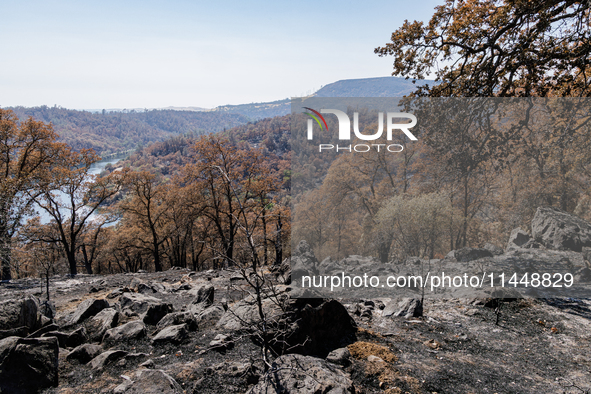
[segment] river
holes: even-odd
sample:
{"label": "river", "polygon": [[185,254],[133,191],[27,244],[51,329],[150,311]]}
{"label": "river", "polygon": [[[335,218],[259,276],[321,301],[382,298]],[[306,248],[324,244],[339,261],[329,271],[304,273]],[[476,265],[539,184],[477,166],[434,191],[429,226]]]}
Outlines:
{"label": "river", "polygon": [[[92,164],[89,170],[89,175],[99,175],[105,168],[109,164],[113,165],[129,156],[129,152],[123,152],[125,153],[115,154],[106,159],[97,162]],[[51,216],[44,210],[37,206],[35,209],[36,213],[40,216],[41,224],[48,224],[51,220]],[[66,196],[63,193],[59,193],[60,197]],[[90,218],[91,219],[97,215],[93,214]],[[67,215],[67,211],[65,210],[62,212]]]}

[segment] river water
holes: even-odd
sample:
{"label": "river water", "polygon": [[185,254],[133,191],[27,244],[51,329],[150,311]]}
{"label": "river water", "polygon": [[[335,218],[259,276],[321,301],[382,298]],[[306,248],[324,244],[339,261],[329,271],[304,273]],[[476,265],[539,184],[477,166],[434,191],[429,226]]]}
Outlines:
{"label": "river water", "polygon": [[[92,164],[89,170],[89,175],[99,175],[105,168],[109,164],[113,165],[127,157],[130,153],[122,153],[122,154],[110,156],[109,158],[102,160]],[[41,208],[37,206],[35,209],[36,213],[40,216],[41,224],[46,224],[51,221],[51,217],[46,211]],[[65,200],[65,194],[61,193],[57,193],[64,202]],[[61,211],[65,216],[69,216],[67,210]],[[96,218],[97,214],[93,214],[90,219]]]}

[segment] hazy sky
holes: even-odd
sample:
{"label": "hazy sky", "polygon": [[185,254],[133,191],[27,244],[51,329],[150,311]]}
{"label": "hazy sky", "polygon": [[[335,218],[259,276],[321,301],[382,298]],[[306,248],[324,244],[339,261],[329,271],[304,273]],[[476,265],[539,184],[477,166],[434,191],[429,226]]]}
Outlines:
{"label": "hazy sky", "polygon": [[347,1],[126,1],[24,1],[2,0],[0,74],[0,107],[15,106],[56,105],[78,109],[127,108],[148,108],[172,106],[194,106],[211,108],[219,105],[269,101],[307,94],[337,80],[391,75],[393,58],[378,58],[373,49],[388,42],[391,34],[406,19],[429,20],[435,6],[444,1],[372,1],[363,3]]}

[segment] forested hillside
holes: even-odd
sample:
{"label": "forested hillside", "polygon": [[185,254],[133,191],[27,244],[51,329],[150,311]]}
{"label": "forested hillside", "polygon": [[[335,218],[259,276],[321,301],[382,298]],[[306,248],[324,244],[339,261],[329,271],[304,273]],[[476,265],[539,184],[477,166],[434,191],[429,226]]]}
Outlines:
{"label": "forested hillside", "polygon": [[135,148],[139,145],[145,145],[151,142],[160,141],[175,135],[190,133],[197,135],[213,132],[217,132],[248,122],[247,118],[243,115],[221,112],[207,112],[160,110],[151,110],[143,112],[110,112],[94,113],[55,107],[42,106],[29,108],[21,107],[12,108],[16,115],[22,120],[32,117],[36,120],[52,124],[55,132],[59,135],[60,140],[67,142],[73,149],[78,150],[85,148],[91,148],[100,154],[116,152]]}
{"label": "forested hillside", "polygon": [[[243,150],[261,148],[266,161],[274,171],[280,171],[285,177],[287,183],[289,176],[290,146],[289,142],[290,134],[290,114],[280,117],[268,118],[229,129],[221,133],[226,138],[233,144]],[[178,174],[182,167],[189,163],[192,153],[192,146],[199,138],[195,135],[183,135],[171,137],[163,141],[153,143],[134,153],[127,159],[117,164],[136,170],[144,170],[160,174],[166,177]]]}
{"label": "forested hillside", "polygon": [[259,103],[242,104],[238,105],[230,105],[220,106],[215,109],[216,112],[239,114],[244,115],[253,120],[257,120],[265,118],[285,115],[290,113],[291,109],[291,103],[290,99],[277,100],[279,101]]}

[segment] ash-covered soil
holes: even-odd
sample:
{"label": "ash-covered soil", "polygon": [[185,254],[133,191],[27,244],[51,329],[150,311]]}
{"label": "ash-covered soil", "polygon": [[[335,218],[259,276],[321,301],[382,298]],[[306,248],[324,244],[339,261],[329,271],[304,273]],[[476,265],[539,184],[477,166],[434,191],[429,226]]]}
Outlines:
{"label": "ash-covered soil", "polygon": [[[55,320],[61,332],[68,334],[83,326],[88,337],[82,342],[100,345],[97,355],[114,349],[126,352],[104,363],[81,361],[67,357],[75,348],[60,344],[58,364],[59,386],[40,390],[45,393],[181,392],[188,393],[303,392],[410,393],[583,393],[591,391],[591,357],[589,351],[591,332],[591,300],[557,299],[545,300],[525,299],[502,302],[499,308],[490,300],[467,299],[425,300],[423,318],[383,316],[387,306],[400,301],[382,298],[371,300],[338,299],[356,324],[354,336],[339,337],[331,346],[342,351],[340,355],[311,354],[325,348],[299,348],[288,350],[320,358],[300,358],[296,364],[276,364],[265,373],[260,346],[253,339],[253,330],[220,323],[229,312],[241,316],[237,308],[242,299],[249,295],[249,286],[232,271],[189,272],[185,269],[155,273],[103,275],[51,278],[50,295],[56,309]],[[91,316],[73,325],[70,319],[80,304],[89,299],[106,299],[119,316],[114,329],[130,322],[146,320],[144,312],[123,306],[121,299],[127,294],[152,297],[172,306],[168,313],[189,312],[198,321],[196,330],[187,329],[181,339],[154,343],[157,325],[145,322],[145,335],[110,343],[100,338],[92,340]],[[0,285],[0,301],[33,296],[43,300],[40,280],[28,279]],[[161,386],[162,380],[148,381],[148,389],[142,388],[142,375],[137,371],[162,371],[175,381]],[[203,300],[204,289],[214,288],[213,304]],[[278,292],[289,298],[289,286],[277,285]],[[312,322],[330,321],[331,316],[315,316]],[[279,373],[292,373],[277,385]],[[337,328],[325,335],[343,335]],[[323,308],[319,303],[301,311]]]}

